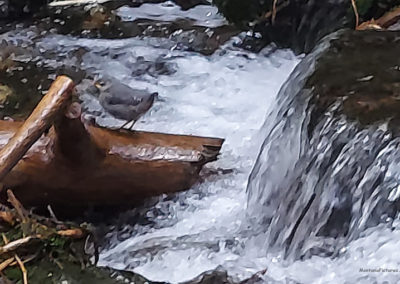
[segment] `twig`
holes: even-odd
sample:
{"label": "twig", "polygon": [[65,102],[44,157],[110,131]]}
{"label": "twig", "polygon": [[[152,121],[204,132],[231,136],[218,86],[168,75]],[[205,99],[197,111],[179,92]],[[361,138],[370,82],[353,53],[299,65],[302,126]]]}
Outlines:
{"label": "twig", "polygon": [[7,245],[9,242],[5,234],[3,232],[2,234],[2,238],[5,245]]}
{"label": "twig", "polygon": [[273,3],[272,10],[272,14],[271,21],[273,25],[275,22],[276,15],[277,11],[277,0],[274,0]]}
{"label": "twig", "polygon": [[357,6],[355,0],[351,0],[352,5],[356,20],[355,28],[357,29],[357,28],[359,24],[359,16]]}
{"label": "twig", "polygon": [[[28,284],[27,271],[23,263],[17,254],[14,254],[14,257],[8,259],[2,263],[0,265],[2,267],[0,270],[1,271],[4,269],[14,261],[14,258],[18,263],[19,265],[23,275],[24,284]],[[15,249],[19,247],[20,246],[19,244],[16,248],[15,245],[20,242],[25,239],[21,239],[10,243],[4,233],[2,233],[2,237],[5,244],[6,245],[1,248],[3,249],[2,253],[10,251],[6,249],[5,249],[8,245],[10,248],[10,250],[15,247]],[[26,239],[30,238],[29,236],[28,238],[24,238]],[[24,243],[26,242],[21,242]],[[4,268],[3,266],[4,264]]]}
{"label": "twig", "polygon": [[0,272],[2,271],[10,265],[14,261],[14,257],[12,257],[4,261],[0,264]]}
{"label": "twig", "polygon": [[[279,12],[281,10],[286,7],[290,4],[290,1],[288,0],[283,2],[278,6],[277,6],[275,10],[276,10],[275,13]],[[273,11],[269,11],[263,15],[262,19],[264,20],[269,18],[273,15]]]}
{"label": "twig", "polygon": [[6,253],[12,251],[14,251],[20,247],[30,242],[33,238],[34,237],[29,236],[27,237],[10,242],[6,244],[2,247],[0,247],[0,254],[2,253]]}
{"label": "twig", "polygon": [[17,261],[23,274],[23,278],[24,284],[28,284],[28,278],[27,271],[24,264],[21,260],[17,254],[15,254],[15,258]]}
{"label": "twig", "polygon": [[27,214],[21,203],[19,202],[11,190],[7,190],[8,200],[16,210],[17,212],[17,213],[21,219],[22,222],[25,223],[29,220],[28,219],[26,216]]}
{"label": "twig", "polygon": [[[30,256],[22,261],[24,264],[31,261],[37,257],[38,255],[38,253],[35,254]],[[19,263],[17,261],[13,261],[10,265],[10,266],[14,266],[15,265]]]}
{"label": "twig", "polygon": [[50,260],[54,262],[60,269],[60,270],[64,270],[64,268],[62,264],[50,254],[49,255]]}
{"label": "twig", "polygon": [[50,205],[48,205],[47,208],[50,214],[50,215],[54,222],[58,223],[59,222],[55,214]]}
{"label": "twig", "polygon": [[67,237],[74,238],[78,239],[83,237],[85,235],[83,231],[81,229],[75,228],[74,229],[70,229],[57,231],[57,234],[61,236]]}

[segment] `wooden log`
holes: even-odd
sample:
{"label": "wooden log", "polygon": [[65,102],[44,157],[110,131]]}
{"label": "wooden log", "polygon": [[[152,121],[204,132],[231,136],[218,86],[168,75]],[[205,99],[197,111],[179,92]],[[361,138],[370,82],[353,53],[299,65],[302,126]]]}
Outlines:
{"label": "wooden log", "polygon": [[[205,163],[216,160],[224,139],[144,132],[115,131],[88,125],[82,124],[80,105],[76,103],[70,104],[71,93],[73,82],[65,76],[56,80],[47,94],[24,123],[16,122],[0,121],[0,178],[3,177],[4,186],[12,189],[16,196],[26,206],[38,206],[44,208],[50,205],[54,208],[85,208],[89,205],[100,206],[119,206],[135,204],[146,197],[188,189],[197,181],[200,170]],[[53,122],[53,126],[46,135],[42,135]],[[59,115],[62,110],[65,115]]]}
{"label": "wooden log", "polygon": [[8,142],[0,151],[0,182],[7,174],[13,168],[29,149],[50,126],[52,125],[57,114],[59,114],[71,99],[71,92],[74,87],[74,84],[72,80],[65,76],[60,76],[52,85],[47,94],[43,98],[29,117],[19,129],[14,133],[12,138]]}
{"label": "wooden log", "polygon": [[[57,212],[59,207],[80,208],[85,208],[89,205],[100,206],[127,206],[137,204],[145,198],[162,194],[180,191],[190,188],[198,179],[199,172],[204,164],[216,159],[224,139],[146,132],[115,131],[88,125],[83,126],[89,135],[86,139],[90,139],[91,143],[78,143],[77,127],[65,127],[66,123],[80,125],[78,120],[67,120],[61,123],[64,127],[60,129],[52,128],[47,135],[41,137],[26,154],[13,170],[5,177],[4,183],[7,188],[11,188],[19,200],[25,205],[44,207],[50,204]],[[22,124],[17,122],[0,121],[0,149],[5,146],[8,140]],[[82,159],[76,158],[76,153],[83,153]],[[60,146],[59,141],[61,136],[64,146]],[[92,150],[84,152],[89,144]],[[75,152],[75,155],[67,154]],[[56,134],[61,131],[65,133]]]}

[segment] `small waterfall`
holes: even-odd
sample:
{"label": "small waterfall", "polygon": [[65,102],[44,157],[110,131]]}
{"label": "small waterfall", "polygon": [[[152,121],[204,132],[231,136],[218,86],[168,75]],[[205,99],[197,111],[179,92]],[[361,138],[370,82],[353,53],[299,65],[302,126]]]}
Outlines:
{"label": "small waterfall", "polygon": [[270,253],[283,253],[284,258],[295,259],[307,257],[315,254],[329,256],[337,255],[348,242],[361,236],[364,230],[380,223],[391,223],[396,214],[400,192],[400,156],[398,152],[400,139],[393,136],[384,123],[364,127],[356,122],[349,121],[342,113],[344,99],[339,99],[328,107],[317,119],[313,116],[314,105],[311,99],[314,89],[307,86],[307,78],[313,73],[317,60],[330,45],[330,41],[339,35],[335,34],[326,39],[319,47],[299,64],[279,93],[275,107],[267,119],[262,129],[262,133],[265,137],[261,150],[249,179],[248,190],[248,214],[251,221],[251,231],[257,235],[261,233],[264,237],[260,246]]}

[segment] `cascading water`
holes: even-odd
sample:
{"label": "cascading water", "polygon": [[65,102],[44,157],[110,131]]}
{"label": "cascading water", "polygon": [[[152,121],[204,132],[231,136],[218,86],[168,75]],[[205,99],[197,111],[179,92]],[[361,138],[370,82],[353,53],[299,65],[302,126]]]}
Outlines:
{"label": "cascading water", "polygon": [[[314,86],[308,87],[306,81],[314,71],[317,60],[329,46],[331,40],[341,33],[329,37],[311,54],[306,57],[296,68],[278,95],[276,108],[269,116],[261,131],[266,137],[254,168],[249,178],[248,195],[248,213],[252,232],[256,232],[252,245],[262,248],[264,254],[272,254],[288,266],[302,267],[298,259],[303,259],[309,264],[322,257],[333,256],[332,263],[344,263],[351,259],[359,265],[350,272],[330,267],[330,276],[324,274],[320,279],[307,276],[308,281],[344,280],[350,281],[400,280],[399,269],[399,258],[378,262],[379,258],[370,258],[369,248],[359,244],[366,241],[366,246],[372,246],[369,239],[381,234],[380,230],[387,231],[394,230],[392,242],[380,241],[378,246],[386,247],[397,246],[398,242],[396,238],[398,227],[397,215],[400,190],[399,159],[398,150],[400,139],[393,136],[385,123],[363,127],[355,122],[351,122],[342,112],[344,100],[338,100],[330,106],[326,112],[316,119],[312,116],[316,103],[311,101]],[[389,270],[386,274],[370,275],[361,271],[368,270]],[[306,281],[298,270],[295,279]]]}
{"label": "cascading water", "polygon": [[[111,245],[104,250],[100,257],[100,265],[108,265],[122,269],[131,269],[146,276],[151,280],[177,282],[188,280],[207,270],[211,270],[221,265],[232,266],[236,274],[247,277],[263,268],[261,264],[248,268],[235,269],[236,261],[240,256],[239,245],[242,241],[240,233],[245,215],[246,196],[245,191],[248,176],[260,146],[260,140],[257,133],[267,112],[268,106],[273,104],[274,97],[288,73],[297,64],[297,59],[288,51],[277,51],[271,54],[268,48],[258,55],[234,49],[229,43],[211,56],[207,57],[189,53],[174,52],[175,55],[182,55],[171,61],[176,64],[177,72],[170,76],[158,80],[157,90],[165,100],[148,116],[144,118],[143,124],[137,124],[141,129],[221,137],[226,138],[221,157],[211,168],[220,168],[222,175],[207,177],[202,183],[186,192],[170,197],[163,197],[154,207],[137,209],[132,215],[145,216],[145,221],[110,233],[108,237]],[[112,124],[105,117],[97,121]]]}
{"label": "cascading water", "polygon": [[[152,110],[135,125],[135,129],[221,137],[226,139],[220,159],[205,169],[202,182],[187,191],[171,196],[161,196],[151,205],[138,208],[121,217],[123,226],[114,226],[106,236],[107,243],[100,254],[100,265],[135,271],[152,280],[177,283],[192,279],[202,272],[221,267],[236,279],[244,279],[268,267],[265,283],[370,283],[378,280],[393,283],[399,280],[399,273],[385,273],[377,275],[360,272],[361,268],[378,268],[397,269],[400,265],[400,257],[394,253],[400,246],[400,225],[394,213],[400,192],[400,161],[396,150],[400,141],[387,132],[385,124],[361,128],[338,113],[344,102],[336,101],[316,122],[312,116],[313,105],[310,101],[311,88],[305,87],[307,76],[313,71],[316,60],[328,46],[327,42],[303,60],[277,95],[279,88],[299,61],[290,51],[265,49],[257,55],[234,47],[236,37],[209,56],[186,51],[171,39],[150,37],[113,40],[80,38],[22,28],[1,37],[20,46],[33,46],[39,52],[30,58],[16,56],[16,60],[28,61],[45,55],[48,66],[66,65],[78,66],[87,72],[112,76],[132,86],[158,92],[163,101],[156,103]],[[184,12],[170,3],[146,5],[141,8],[122,8],[117,11],[125,21],[132,20],[132,12],[162,21],[185,17],[199,25],[210,27],[225,23],[223,18],[215,14],[215,8],[202,7]],[[95,118],[99,125],[116,127],[125,123],[106,114],[96,98],[85,92],[85,80],[79,87],[87,114]],[[79,53],[80,49],[88,51],[77,59],[69,55]],[[167,20],[162,16],[169,11],[173,12]]]}

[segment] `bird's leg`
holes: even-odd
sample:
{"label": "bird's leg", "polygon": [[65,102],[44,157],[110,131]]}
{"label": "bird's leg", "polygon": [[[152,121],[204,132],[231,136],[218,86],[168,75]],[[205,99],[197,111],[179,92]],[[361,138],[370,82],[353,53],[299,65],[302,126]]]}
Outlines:
{"label": "bird's leg", "polygon": [[137,120],[132,120],[132,123],[130,127],[129,128],[130,131],[133,131],[133,126],[135,125],[136,121]]}
{"label": "bird's leg", "polygon": [[128,121],[122,125],[119,129],[120,130],[124,128],[124,127],[130,123],[130,121]]}

